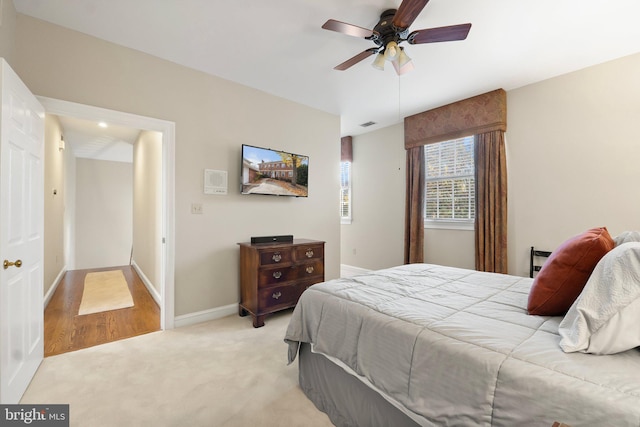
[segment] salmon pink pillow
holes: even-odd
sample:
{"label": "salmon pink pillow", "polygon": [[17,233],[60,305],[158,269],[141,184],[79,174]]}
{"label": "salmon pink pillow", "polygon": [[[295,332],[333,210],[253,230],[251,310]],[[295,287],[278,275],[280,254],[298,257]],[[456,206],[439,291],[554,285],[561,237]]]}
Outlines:
{"label": "salmon pink pillow", "polygon": [[615,247],[615,243],[605,227],[591,229],[562,243],[551,255],[544,264],[534,280],[529,293],[527,310],[530,315],[564,315],[580,294],[596,265],[605,254]]}

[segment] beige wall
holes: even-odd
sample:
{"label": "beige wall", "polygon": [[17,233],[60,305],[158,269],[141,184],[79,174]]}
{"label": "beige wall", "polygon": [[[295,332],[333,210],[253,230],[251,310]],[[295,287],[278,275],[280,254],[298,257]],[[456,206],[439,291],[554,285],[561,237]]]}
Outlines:
{"label": "beige wall", "polygon": [[531,245],[552,250],[569,237],[595,226],[607,226],[612,236],[626,230],[640,230],[640,200],[638,186],[640,182],[640,139],[638,129],[640,114],[640,53],[508,92],[508,131],[507,135],[509,182],[509,271],[521,275],[528,275],[528,254]]}
{"label": "beige wall", "polygon": [[75,269],[96,268],[129,265],[132,243],[133,206],[133,170],[132,163],[76,158],[75,254]]}
{"label": "beige wall", "polygon": [[[507,92],[508,112],[507,151],[509,176],[508,251],[510,273],[525,276],[529,274],[529,246],[552,250],[566,239],[591,227],[607,226],[613,236],[623,231],[640,229],[640,200],[638,186],[640,182],[640,147],[637,124],[640,117],[640,53]],[[388,158],[395,163],[404,154],[402,128],[394,127],[354,137],[353,224],[342,226],[343,264],[366,268],[383,268],[393,262],[402,263],[402,228],[397,236],[385,236],[377,241],[391,244],[375,244],[373,238],[380,231],[404,225],[404,177],[398,181],[393,171],[380,167],[380,159]],[[474,239],[472,231],[442,230],[425,230],[425,262],[468,268],[474,268]],[[351,256],[351,248],[364,248],[366,257]],[[370,180],[381,186],[363,185],[360,179]],[[390,197],[388,205],[380,201],[382,197]]]}
{"label": "beige wall", "polygon": [[147,131],[142,131],[133,147],[133,260],[139,269],[146,277],[159,295],[161,294],[160,283],[161,271],[162,223],[162,136],[159,132]]}
{"label": "beige wall", "polygon": [[427,263],[443,265],[461,268],[475,269],[475,235],[473,230],[430,229],[426,229],[424,246],[425,262]]}
{"label": "beige wall", "polygon": [[377,269],[402,264],[404,259],[403,238],[404,234],[405,158],[403,125],[399,124],[353,138],[352,193],[352,224],[341,225],[342,264],[369,269]]}
{"label": "beige wall", "polygon": [[66,268],[64,241],[64,224],[66,189],[65,175],[66,161],[64,151],[59,150],[59,144],[62,134],[62,129],[57,116],[46,115],[45,122],[44,179],[44,207],[46,214],[44,218],[44,294],[55,284],[57,278]]}
{"label": "beige wall", "polygon": [[11,67],[14,68],[14,44],[16,20],[16,11],[12,0],[0,1],[0,7],[3,7],[0,11],[0,57],[4,57]]}
{"label": "beige wall", "polygon": [[[65,164],[63,172],[63,178],[65,183],[65,187],[63,191],[65,208],[64,211],[64,240],[65,262],[66,270],[72,270],[76,269],[75,261],[76,257],[75,241],[76,219],[76,158],[73,152],[68,145],[64,150]],[[45,209],[45,216],[48,214]]]}
{"label": "beige wall", "polygon": [[[376,269],[385,268],[404,263],[404,235],[405,171],[406,153],[404,147],[404,124],[399,124],[361,135],[353,137],[352,194],[353,223],[341,225],[341,264],[368,269]],[[456,230],[426,229],[425,234],[425,262],[471,269],[475,268],[474,251],[474,231]]]}
{"label": "beige wall", "polygon": [[[16,30],[15,70],[34,94],[176,122],[175,165],[175,292],[176,316],[236,304],[239,299],[238,268],[239,258],[237,242],[248,241],[251,236],[285,234],[326,241],[326,279],[339,277],[340,249],[340,227],[338,214],[340,121],[338,117],[166,61],[18,14]],[[243,143],[280,149],[310,156],[309,198],[304,199],[239,195],[240,149]],[[203,169],[227,170],[229,178],[229,194],[225,196],[203,195]],[[204,204],[203,215],[191,215],[191,202]]]}

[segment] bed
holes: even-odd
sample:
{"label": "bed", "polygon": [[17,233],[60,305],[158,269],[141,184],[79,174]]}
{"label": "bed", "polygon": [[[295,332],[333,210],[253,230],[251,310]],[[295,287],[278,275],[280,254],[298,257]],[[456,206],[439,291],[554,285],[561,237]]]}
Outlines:
{"label": "bed", "polygon": [[298,357],[300,386],[310,400],[338,426],[551,426],[556,422],[576,426],[640,426],[640,353],[636,348],[610,355],[597,355],[578,352],[566,353],[560,347],[559,326],[564,316],[529,315],[527,311],[528,296],[534,279],[427,264],[411,264],[316,284],[303,293],[293,313],[285,336],[290,364]]}

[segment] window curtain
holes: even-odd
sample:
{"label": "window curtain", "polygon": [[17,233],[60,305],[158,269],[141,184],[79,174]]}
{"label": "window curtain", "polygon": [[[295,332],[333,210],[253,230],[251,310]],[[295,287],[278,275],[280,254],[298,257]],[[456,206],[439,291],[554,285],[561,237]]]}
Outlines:
{"label": "window curtain", "polygon": [[475,270],[502,273],[507,273],[507,174],[504,132],[500,131],[495,131],[476,135],[475,140],[475,158],[476,208],[475,231]]}
{"label": "window curtain", "polygon": [[406,173],[406,181],[407,185],[406,190],[405,213],[405,247],[404,260],[405,264],[424,262],[424,188],[425,184],[424,151],[424,146],[418,146],[407,150]]}
{"label": "window curtain", "polygon": [[352,136],[346,136],[341,138],[341,162],[352,162],[353,160],[352,149]]}
{"label": "window curtain", "polygon": [[[506,133],[506,93],[502,88],[490,92],[410,116],[404,119],[405,135],[405,148],[407,152],[407,182],[405,218],[405,263],[424,262],[424,217],[424,165],[423,148],[418,155],[413,149],[424,145],[472,135],[482,135],[494,132]],[[503,250],[481,251],[476,250],[476,266],[481,272],[496,261],[485,262],[484,257],[504,257],[505,273],[506,269],[506,166],[497,170],[501,175],[500,182],[504,182],[504,194],[501,189],[497,196],[504,197],[505,215],[482,215],[482,224],[476,219],[476,234],[480,228],[492,234],[499,230],[504,230],[497,242],[504,245]],[[476,189],[476,200],[485,200],[484,193],[494,184],[490,183]],[[416,187],[415,180],[421,177],[421,190]],[[476,138],[476,146],[484,143],[485,139]],[[476,215],[486,207],[476,205]],[[490,241],[484,233],[483,242],[495,241],[495,236]],[[502,149],[504,152],[504,137],[502,136]],[[496,182],[495,177],[492,182]]]}

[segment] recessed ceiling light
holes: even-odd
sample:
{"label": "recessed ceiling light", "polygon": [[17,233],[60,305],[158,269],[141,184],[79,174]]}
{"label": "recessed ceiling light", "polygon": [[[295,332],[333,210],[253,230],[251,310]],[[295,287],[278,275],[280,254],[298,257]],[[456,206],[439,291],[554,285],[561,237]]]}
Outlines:
{"label": "recessed ceiling light", "polygon": [[107,124],[106,122],[102,122],[102,121],[98,123],[99,127],[103,128],[107,128]]}

